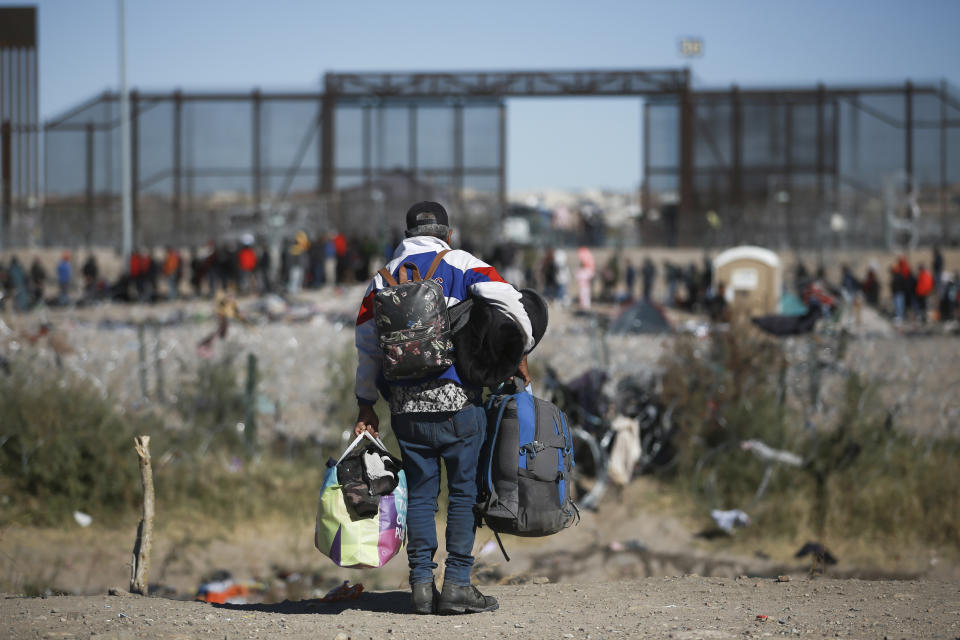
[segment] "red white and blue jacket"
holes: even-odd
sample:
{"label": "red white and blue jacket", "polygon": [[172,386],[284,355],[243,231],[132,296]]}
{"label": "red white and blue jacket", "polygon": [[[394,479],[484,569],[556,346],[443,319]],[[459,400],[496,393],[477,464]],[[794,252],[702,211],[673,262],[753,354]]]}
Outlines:
{"label": "red white and blue jacket", "polygon": [[[521,302],[521,294],[514,286],[504,281],[494,268],[465,251],[453,250],[444,255],[432,278],[442,285],[448,308],[471,295],[484,299],[514,319],[520,326],[526,338],[526,351],[532,349],[534,345],[531,323]],[[356,344],[358,355],[355,391],[359,404],[375,404],[379,390],[386,390],[380,375],[383,355],[378,345],[376,327],[373,321],[373,299],[376,292],[386,285],[378,273],[370,283],[365,293],[356,324]],[[421,273],[426,273],[438,252],[451,249],[443,240],[430,236],[416,236],[404,240],[397,248],[386,269],[396,276],[402,263],[409,262],[415,264]],[[463,384],[454,365],[437,377]]]}

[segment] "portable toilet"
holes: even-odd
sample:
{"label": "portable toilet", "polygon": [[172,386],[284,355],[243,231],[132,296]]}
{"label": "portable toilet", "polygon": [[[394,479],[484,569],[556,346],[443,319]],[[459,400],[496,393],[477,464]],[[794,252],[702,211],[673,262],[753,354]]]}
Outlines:
{"label": "portable toilet", "polygon": [[754,246],[741,246],[729,249],[718,255],[713,261],[714,271],[714,282],[716,286],[724,285],[724,294],[728,303],[735,308],[746,312],[753,316],[779,313],[779,303],[781,292],[782,272],[781,261],[775,253],[767,249]]}

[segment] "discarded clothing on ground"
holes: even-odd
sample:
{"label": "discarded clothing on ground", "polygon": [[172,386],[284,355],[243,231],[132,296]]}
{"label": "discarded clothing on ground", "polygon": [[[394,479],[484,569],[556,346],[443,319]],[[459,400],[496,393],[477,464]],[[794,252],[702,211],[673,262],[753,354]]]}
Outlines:
{"label": "discarded clothing on ground", "polygon": [[711,511],[711,516],[718,527],[728,533],[733,533],[734,527],[744,527],[750,525],[750,518],[745,512],[739,509],[729,510],[719,510],[715,509]]}
{"label": "discarded clothing on ground", "polygon": [[741,449],[747,451],[751,451],[759,458],[765,461],[778,462],[798,467],[802,465],[803,461],[800,456],[788,451],[775,449],[758,440],[746,440],[741,443]]}
{"label": "discarded clothing on ground", "polygon": [[799,335],[813,331],[817,320],[821,315],[821,309],[819,305],[812,305],[805,314],[800,316],[788,315],[773,315],[761,316],[752,318],[752,322],[760,329],[770,334],[777,336]]}
{"label": "discarded clothing on ground", "polygon": [[635,466],[640,459],[642,453],[640,441],[640,427],[637,419],[619,415],[612,420],[611,427],[616,434],[608,463],[608,475],[612,482],[621,486],[628,484],[632,478]]}

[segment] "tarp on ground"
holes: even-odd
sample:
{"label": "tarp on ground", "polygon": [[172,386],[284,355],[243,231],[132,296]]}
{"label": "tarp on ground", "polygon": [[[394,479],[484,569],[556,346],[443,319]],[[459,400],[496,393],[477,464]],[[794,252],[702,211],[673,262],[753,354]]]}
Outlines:
{"label": "tarp on ground", "polygon": [[806,314],[808,310],[806,306],[796,294],[790,292],[786,292],[782,294],[780,301],[780,315],[787,316],[800,316]]}
{"label": "tarp on ground", "polygon": [[671,333],[672,329],[670,323],[661,309],[649,301],[640,301],[627,308],[610,323],[610,333],[619,334],[634,334],[638,333],[649,334]]}

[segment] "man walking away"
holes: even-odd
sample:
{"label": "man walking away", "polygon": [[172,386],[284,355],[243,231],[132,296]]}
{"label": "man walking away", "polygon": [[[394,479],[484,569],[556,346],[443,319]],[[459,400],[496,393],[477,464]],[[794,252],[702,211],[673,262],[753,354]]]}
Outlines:
{"label": "man walking away", "polygon": [[[475,534],[476,473],[480,449],[486,430],[486,416],[480,404],[481,389],[463,384],[455,366],[423,379],[387,383],[383,373],[384,353],[379,349],[374,305],[377,292],[388,285],[383,275],[377,274],[366,290],[356,324],[357,367],[356,390],[359,411],[354,433],[377,433],[379,419],[373,407],[379,392],[390,403],[391,425],[400,447],[409,488],[407,521],[408,533],[408,556],[413,603],[415,612],[448,614],[490,611],[499,607],[495,598],[483,595],[471,582],[472,552]],[[470,295],[482,298],[516,321],[523,334],[526,352],[535,345],[530,320],[521,302],[521,294],[490,266],[463,250],[449,250],[451,234],[446,210],[437,202],[419,202],[406,213],[406,239],[401,242],[385,269],[396,282],[399,272],[412,263],[422,275],[434,268],[432,279],[440,284],[448,307]],[[440,487],[440,460],[445,464],[449,493],[446,533],[447,555],[442,593],[438,593],[433,583],[436,564],[433,560],[438,547],[435,518]]]}

